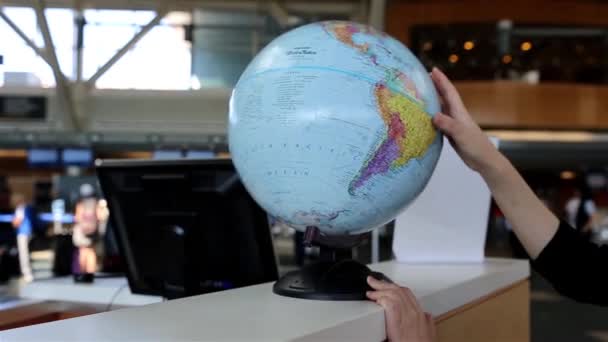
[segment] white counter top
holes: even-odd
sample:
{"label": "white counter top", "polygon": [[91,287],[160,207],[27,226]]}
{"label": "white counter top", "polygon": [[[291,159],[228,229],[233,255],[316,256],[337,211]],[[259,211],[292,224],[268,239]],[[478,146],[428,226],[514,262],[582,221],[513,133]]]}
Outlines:
{"label": "white counter top", "polygon": [[[306,300],[284,297],[273,294],[271,283],[249,287],[105,313],[1,332],[0,337],[1,341],[24,340],[123,340],[147,340],[248,341],[325,340],[380,341],[385,338],[384,315],[380,307],[368,301],[335,302]],[[372,269],[383,272],[399,284],[409,286],[419,299],[424,309],[437,317],[499,290],[510,286],[529,277],[529,266],[527,261],[506,259],[489,259],[483,264],[422,265],[402,264],[389,262],[372,265]]]}
{"label": "white counter top", "polygon": [[101,304],[108,305],[111,301],[114,306],[137,306],[161,302],[163,298],[159,297],[132,294],[128,286],[127,279],[123,277],[109,278],[96,278],[94,282],[89,284],[85,283],[75,283],[72,277],[59,277],[61,278],[42,279],[29,283],[22,287],[19,291],[19,296],[22,298],[42,300],[50,300],[76,302],[81,302],[93,304]]}

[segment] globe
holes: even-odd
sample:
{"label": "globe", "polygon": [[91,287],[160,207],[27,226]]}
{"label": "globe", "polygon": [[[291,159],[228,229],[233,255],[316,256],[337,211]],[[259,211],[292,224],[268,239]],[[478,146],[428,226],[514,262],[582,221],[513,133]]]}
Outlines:
{"label": "globe", "polygon": [[427,183],[437,162],[442,146],[442,137],[430,120],[440,108],[437,94],[428,73],[415,56],[402,44],[393,38],[369,26],[345,21],[326,21],[305,25],[287,32],[273,40],[255,57],[242,74],[233,91],[230,101],[228,134],[230,155],[244,185],[259,205],[278,220],[300,231],[314,225],[325,235],[355,235],[367,232],[390,221],[419,195]]}

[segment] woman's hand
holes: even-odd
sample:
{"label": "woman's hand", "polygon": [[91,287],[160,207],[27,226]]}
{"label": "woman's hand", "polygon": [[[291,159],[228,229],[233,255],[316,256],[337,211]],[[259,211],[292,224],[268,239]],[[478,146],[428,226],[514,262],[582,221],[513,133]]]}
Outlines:
{"label": "woman's hand", "polygon": [[422,310],[412,292],[407,288],[398,286],[398,285],[377,280],[370,276],[367,278],[368,284],[376,291],[367,291],[367,297],[383,307],[385,311],[386,329],[388,341],[395,342],[434,342],[436,338],[434,322],[430,314],[426,313]]}
{"label": "woman's hand", "polygon": [[431,76],[442,102],[442,109],[443,113],[437,113],[433,118],[433,122],[438,129],[448,136],[452,145],[459,155],[468,166],[474,170],[482,174],[487,171],[490,167],[497,165],[502,156],[488,138],[470,116],[460,97],[455,87],[443,72],[436,68],[432,69]]}
{"label": "woman's hand", "polygon": [[454,86],[442,72],[435,68],[430,75],[442,100],[444,114],[438,112],[433,118],[433,122],[437,128],[447,135],[458,154],[467,165],[481,174],[492,193],[494,199],[513,227],[513,230],[531,257],[535,260],[540,253],[555,234],[559,225],[559,220],[538,198],[511,164],[495,147],[470,116]]}

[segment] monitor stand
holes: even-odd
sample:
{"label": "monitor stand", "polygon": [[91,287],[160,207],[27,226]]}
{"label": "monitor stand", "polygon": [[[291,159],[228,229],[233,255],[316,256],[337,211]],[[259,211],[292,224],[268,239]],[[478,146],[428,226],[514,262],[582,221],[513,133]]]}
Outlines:
{"label": "monitor stand", "polygon": [[303,267],[299,270],[289,272],[279,279],[273,286],[273,292],[283,296],[306,299],[325,300],[366,300],[366,291],[371,290],[366,280],[367,276],[390,281],[387,277],[381,273],[372,271],[365,265],[352,259],[352,248],[363,240],[363,235],[334,237],[322,235],[317,227],[307,227],[304,238],[305,245],[318,245],[320,249],[320,261]]}

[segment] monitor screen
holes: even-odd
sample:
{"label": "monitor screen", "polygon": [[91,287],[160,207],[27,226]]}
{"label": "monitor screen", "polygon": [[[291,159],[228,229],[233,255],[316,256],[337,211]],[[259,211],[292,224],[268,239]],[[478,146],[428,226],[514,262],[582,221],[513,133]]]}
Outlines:
{"label": "monitor screen", "polygon": [[183,155],[182,151],[178,150],[155,150],[153,153],[153,159],[162,160],[168,160],[179,159],[183,157]]}
{"label": "monitor screen", "polygon": [[57,149],[45,148],[33,148],[28,150],[28,164],[31,166],[59,166],[59,153]]}
{"label": "monitor screen", "polygon": [[93,162],[93,155],[92,150],[88,149],[74,148],[66,148],[62,150],[62,160],[64,165],[85,166],[91,166]]}
{"label": "monitor screen", "polygon": [[[48,101],[46,96],[18,95],[8,95],[2,94],[0,97],[0,118],[3,119],[38,120],[42,120],[46,118],[47,114]],[[28,73],[12,73],[12,79],[10,83],[14,85],[18,83],[29,83],[26,79],[20,79]],[[9,81],[7,78],[5,82],[1,69],[0,71],[0,83],[4,83],[8,85]]]}
{"label": "monitor screen", "polygon": [[182,160],[176,161],[127,161],[101,162],[97,169],[104,195],[108,201],[112,221],[122,254],[126,262],[130,288],[135,293],[159,295],[169,298],[174,298],[234,288],[276,280],[278,276],[270,232],[266,214],[255,202],[244,188],[230,160]]}
{"label": "monitor screen", "polygon": [[199,150],[188,150],[186,153],[185,158],[192,159],[208,159],[215,158],[215,154],[213,151]]}

